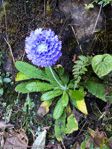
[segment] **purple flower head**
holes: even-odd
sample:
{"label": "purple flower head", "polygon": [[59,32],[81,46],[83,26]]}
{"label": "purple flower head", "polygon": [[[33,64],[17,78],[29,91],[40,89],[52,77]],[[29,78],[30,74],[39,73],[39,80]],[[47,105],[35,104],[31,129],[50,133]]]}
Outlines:
{"label": "purple flower head", "polygon": [[25,50],[27,54],[28,59],[31,60],[34,65],[42,66],[43,67],[47,67],[51,66],[56,63],[56,62],[60,57],[62,55],[61,50],[62,44],[61,40],[60,42],[57,35],[55,35],[55,34],[51,29],[47,30],[42,30],[42,28],[37,28],[36,30],[31,32],[30,35],[31,36],[26,37],[25,42]]}

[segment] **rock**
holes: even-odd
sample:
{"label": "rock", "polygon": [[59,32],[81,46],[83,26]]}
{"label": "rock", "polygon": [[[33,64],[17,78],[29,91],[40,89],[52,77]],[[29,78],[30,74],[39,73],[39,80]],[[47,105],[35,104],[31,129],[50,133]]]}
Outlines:
{"label": "rock", "polygon": [[[71,39],[71,35],[73,38],[73,33],[74,35],[74,40],[76,39],[79,43],[79,44],[76,48],[76,46],[72,49],[74,54],[79,53],[81,53],[81,50],[79,45],[81,45],[83,52],[83,54],[87,54],[90,49],[91,51],[91,45],[96,33],[96,32],[101,31],[104,25],[104,18],[101,11],[101,13],[100,13],[96,27],[95,26],[95,25],[99,11],[100,8],[95,7],[89,10],[86,10],[84,4],[88,4],[92,1],[90,0],[83,0],[85,1],[79,0],[73,0],[69,1],[65,0],[67,1],[61,1],[59,5],[59,7],[60,11],[64,13],[66,17],[67,19],[67,17],[71,19],[68,25],[69,26],[68,29],[66,36],[68,36],[68,38],[66,37],[64,38]],[[70,26],[72,30],[71,31],[73,32],[70,32]],[[95,31],[94,29],[95,27]],[[74,33],[73,31],[74,29]]]}

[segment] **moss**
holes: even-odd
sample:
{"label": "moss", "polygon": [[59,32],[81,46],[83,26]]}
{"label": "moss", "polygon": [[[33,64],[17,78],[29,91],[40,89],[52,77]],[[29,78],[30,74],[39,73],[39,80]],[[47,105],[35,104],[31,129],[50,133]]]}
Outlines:
{"label": "moss", "polygon": [[50,1],[47,1],[46,10],[47,15],[52,15],[53,9],[51,8]]}
{"label": "moss", "polygon": [[73,39],[70,41],[69,41],[68,45],[69,43],[69,48],[66,50],[68,50],[68,54],[71,54],[72,50],[77,46],[77,41],[74,39]]}
{"label": "moss", "polygon": [[103,30],[97,33],[97,35],[95,35],[95,40],[96,44],[95,42],[96,46],[96,48],[97,46],[99,50],[99,54],[101,50],[103,53],[112,53],[109,49],[111,48],[112,44],[112,22],[109,22],[107,25],[107,30],[105,30],[107,31]]}
{"label": "moss", "polygon": [[[7,10],[10,9],[11,6],[12,5],[7,2],[5,2],[4,1],[3,6],[0,7],[0,12],[1,10],[0,14],[1,18],[5,15],[5,12],[6,11],[7,14]],[[5,10],[4,12],[4,7],[5,9]]]}
{"label": "moss", "polygon": [[3,6],[6,10],[10,8],[11,6],[12,5],[8,2],[4,2],[3,5]]}

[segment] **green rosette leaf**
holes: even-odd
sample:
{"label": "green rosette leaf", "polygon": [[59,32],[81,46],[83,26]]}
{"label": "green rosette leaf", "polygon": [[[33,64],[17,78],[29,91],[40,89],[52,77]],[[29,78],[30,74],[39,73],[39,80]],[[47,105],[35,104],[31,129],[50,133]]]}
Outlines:
{"label": "green rosette leaf", "polygon": [[60,118],[62,114],[64,109],[68,104],[69,99],[67,94],[65,91],[62,96],[58,101],[55,107],[53,114],[54,119],[59,119]]}
{"label": "green rosette leaf", "polygon": [[42,82],[38,81],[27,81],[29,82],[24,82],[16,86],[15,90],[18,92],[23,93],[38,92],[45,91],[53,89],[53,86],[47,83]]}
{"label": "green rosette leaf", "polygon": [[32,79],[32,77],[30,77],[20,72],[16,75],[15,81],[20,81],[25,80]]}
{"label": "green rosette leaf", "polygon": [[55,135],[58,141],[62,141],[64,138],[66,134],[66,112],[64,111],[60,118],[55,121]]}
{"label": "green rosette leaf", "polygon": [[29,64],[25,62],[19,61],[18,60],[15,64],[16,68],[22,73],[27,76],[31,78],[45,80],[47,80],[47,78],[44,71],[41,70],[37,68],[36,67]]}
{"label": "green rosette leaf", "polygon": [[71,114],[67,119],[67,124],[66,133],[70,134],[71,133],[74,131],[78,130],[78,122],[77,122],[74,114]]}
{"label": "green rosette leaf", "polygon": [[86,114],[88,114],[86,104],[84,98],[85,95],[79,91],[77,90],[69,90],[69,94],[71,99],[74,106],[83,113]]}
{"label": "green rosette leaf", "polygon": [[61,95],[63,92],[62,90],[52,90],[54,91],[50,91],[45,93],[41,96],[41,100],[44,101],[49,100]]}

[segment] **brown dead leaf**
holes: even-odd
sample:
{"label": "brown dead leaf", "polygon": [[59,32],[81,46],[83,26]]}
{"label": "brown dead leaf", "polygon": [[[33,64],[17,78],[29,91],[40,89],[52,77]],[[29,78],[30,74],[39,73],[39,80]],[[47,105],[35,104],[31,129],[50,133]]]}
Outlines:
{"label": "brown dead leaf", "polygon": [[89,145],[89,143],[90,139],[93,143],[95,148],[100,147],[101,147],[102,144],[106,144],[108,148],[109,147],[112,146],[112,144],[107,137],[104,131],[99,131],[98,127],[94,132],[93,130],[89,128],[90,129],[88,129],[91,136],[89,140],[86,140],[89,142],[86,142],[86,147],[88,147],[87,144]]}
{"label": "brown dead leaf", "polygon": [[73,57],[72,61],[75,62],[77,58],[77,57],[76,53]]}
{"label": "brown dead leaf", "polygon": [[0,120],[0,130],[2,130],[2,131],[7,128],[14,128],[14,125],[10,124],[11,123],[5,124],[7,123],[3,120]]}
{"label": "brown dead leaf", "polygon": [[[93,142],[95,148],[96,147],[101,147],[101,144],[103,144],[103,142],[107,139],[105,133],[105,132],[97,130],[99,129],[97,128],[95,132],[95,133],[94,137],[91,137],[91,141]],[[91,136],[93,136],[92,134]]]}
{"label": "brown dead leaf", "polygon": [[37,112],[39,114],[44,116],[49,112],[49,108],[52,103],[52,100],[48,100],[50,101],[46,101],[42,102],[42,103],[39,108]]}
{"label": "brown dead leaf", "polygon": [[28,139],[26,134],[24,130],[20,129],[22,130],[16,131],[13,129],[9,129],[8,132],[3,132],[2,135],[2,145],[3,149],[27,149],[28,143]]}
{"label": "brown dead leaf", "polygon": [[48,126],[41,128],[42,131],[47,130],[49,130],[51,126]]}
{"label": "brown dead leaf", "polygon": [[86,141],[86,149],[89,149],[91,145],[90,142],[92,140],[89,139],[87,140]]}
{"label": "brown dead leaf", "polygon": [[41,115],[45,116],[47,112],[45,107],[40,106],[37,113]]}
{"label": "brown dead leaf", "polygon": [[74,146],[69,148],[71,149],[76,149],[80,148],[79,142],[77,140],[74,145],[72,145]]}
{"label": "brown dead leaf", "polygon": [[57,149],[62,149],[61,144],[57,144]]}

